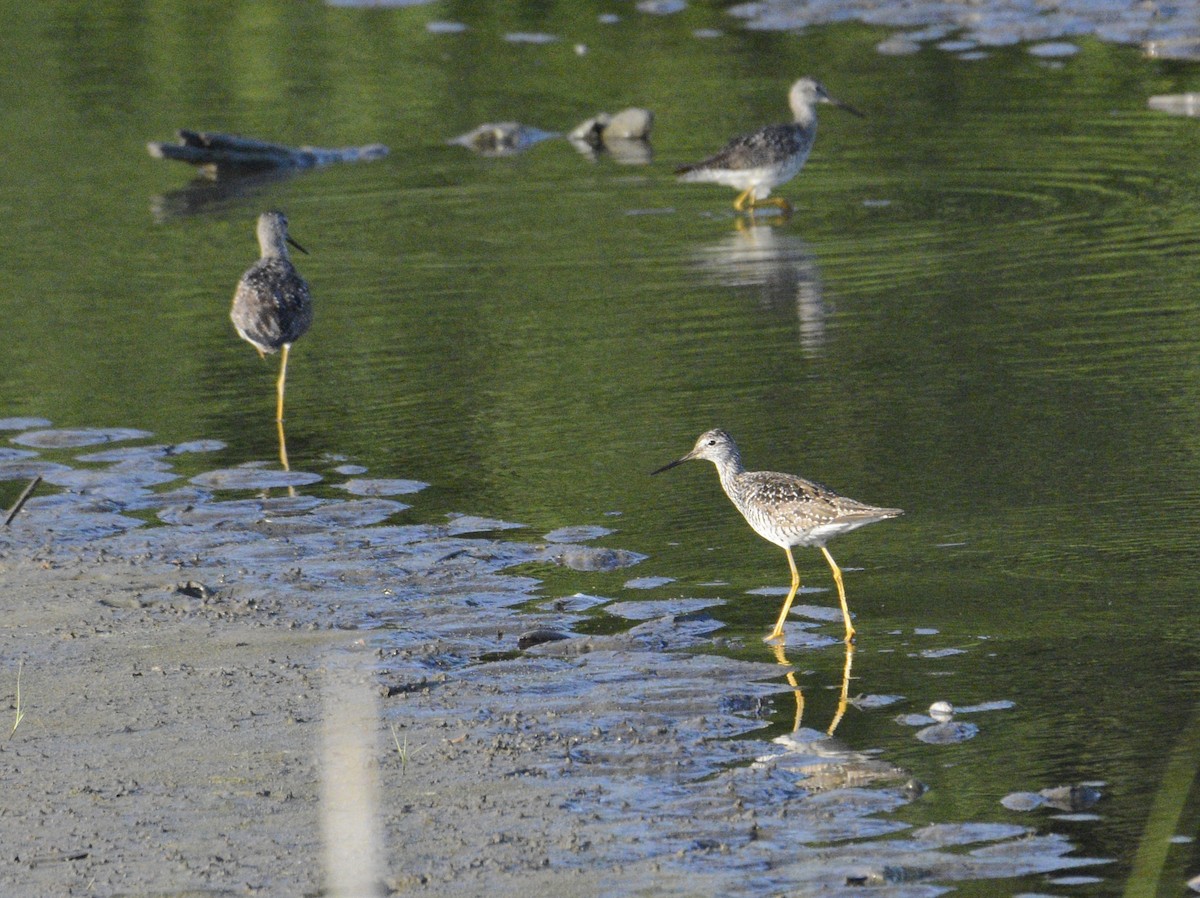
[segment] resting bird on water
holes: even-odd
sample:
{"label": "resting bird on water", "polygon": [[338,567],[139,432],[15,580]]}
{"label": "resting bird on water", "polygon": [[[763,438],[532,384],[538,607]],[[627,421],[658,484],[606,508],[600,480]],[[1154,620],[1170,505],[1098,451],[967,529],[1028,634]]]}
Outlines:
{"label": "resting bird on water", "polygon": [[733,138],[721,151],[700,162],[680,167],[675,171],[683,182],[713,182],[733,187],[741,192],[733,204],[738,213],[762,205],[775,205],[788,214],[791,210],[790,202],[782,198],[767,199],[772,189],[790,180],[801,170],[813,145],[817,126],[816,103],[829,103],[860,117],[862,113],[847,104],[830,96],[818,81],[807,77],[794,82],[789,92],[789,101],[794,119],[794,123],[769,125],[749,134]]}
{"label": "resting bird on water", "polygon": [[902,509],[874,507],[839,495],[826,487],[791,474],[745,471],[736,444],[724,430],[710,430],[700,436],[690,453],[652,472],[656,474],[693,459],[709,460],[715,465],[724,491],[755,532],[786,551],[792,576],[791,588],[775,626],[766,639],[773,640],[783,636],[783,627],[800,585],[799,575],[791,549],[796,546],[815,546],[820,548],[830,566],[837,587],[846,630],[845,642],[854,642],[855,631],[851,622],[840,569],[824,545],[833,537],[865,525],[901,515]]}
{"label": "resting bird on water", "polygon": [[277,421],[283,421],[284,396],[288,356],[291,345],[309,330],[313,319],[312,303],[308,287],[291,262],[287,243],[307,254],[306,250],[288,236],[288,221],[282,212],[268,211],[259,216],[256,232],[262,257],[241,276],[234,297],[230,317],[240,337],[253,345],[261,356],[282,350],[280,374],[277,384]]}

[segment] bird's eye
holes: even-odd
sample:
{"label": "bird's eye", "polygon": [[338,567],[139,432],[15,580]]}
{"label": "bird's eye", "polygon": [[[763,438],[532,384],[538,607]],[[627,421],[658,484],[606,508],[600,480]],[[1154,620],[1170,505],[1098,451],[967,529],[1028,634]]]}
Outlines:
{"label": "bird's eye", "polygon": [[708,446],[712,446],[716,445],[716,440],[711,438],[708,442]]}

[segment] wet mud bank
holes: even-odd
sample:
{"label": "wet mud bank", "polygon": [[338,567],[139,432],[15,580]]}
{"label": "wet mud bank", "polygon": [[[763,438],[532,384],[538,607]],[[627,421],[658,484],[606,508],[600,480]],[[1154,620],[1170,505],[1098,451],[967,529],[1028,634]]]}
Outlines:
{"label": "wet mud bank", "polygon": [[597,532],[584,527],[537,540],[503,522],[461,515],[421,524],[395,496],[419,492],[418,482],[240,467],[182,478],[173,467],[180,455],[214,450],[214,444],[146,445],[149,433],[44,430],[16,437],[0,458],[0,479],[16,482],[39,474],[46,482],[0,535],[3,727],[0,760],[7,788],[0,816],[0,891],[12,895],[315,894],[322,886],[322,693],[332,668],[347,669],[378,710],[372,733],[381,880],[385,889],[419,895],[755,895],[806,892],[859,894],[866,884],[904,895],[935,895],[955,881],[1064,870],[1087,864],[1064,838],[1022,826],[952,821],[914,829],[889,814],[922,794],[908,772],[805,727],[775,740],[755,739],[771,702],[793,700],[780,665],[737,661],[710,654],[720,624],[706,612],[717,599],[607,603],[605,611],[628,622],[617,636],[579,636],[575,625],[602,598],[541,596],[538,582],[512,570],[529,562],[555,562],[583,570],[635,564],[637,553],[587,545]]}

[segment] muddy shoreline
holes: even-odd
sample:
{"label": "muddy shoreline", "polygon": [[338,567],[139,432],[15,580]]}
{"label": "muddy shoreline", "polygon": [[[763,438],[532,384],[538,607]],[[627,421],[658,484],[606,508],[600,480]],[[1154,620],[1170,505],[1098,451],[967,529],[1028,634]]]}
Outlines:
{"label": "muddy shoreline", "polygon": [[[595,596],[552,598],[529,610],[539,584],[508,569],[535,559],[583,568],[635,564],[636,553],[590,546],[588,527],[527,541],[506,538],[504,522],[456,515],[439,524],[399,524],[405,504],[378,494],[421,487],[406,481],[359,481],[347,500],[316,497],[278,484],[279,474],[251,465],[173,482],[171,462],[180,447],[134,446],[74,465],[27,455],[0,459],[0,476],[12,481],[38,468],[49,483],[1,533],[4,739],[16,718],[18,672],[22,718],[0,749],[8,789],[0,819],[0,890],[13,895],[312,895],[322,888],[321,784],[323,696],[331,667],[345,672],[377,709],[367,747],[375,761],[379,878],[389,891],[427,895],[776,894],[811,888],[853,892],[866,884],[891,886],[904,894],[933,894],[949,881],[1064,869],[1083,864],[1063,838],[1003,824],[949,823],[913,831],[888,813],[921,796],[906,771],[806,728],[772,741],[754,739],[772,701],[791,701],[783,667],[711,655],[719,623],[707,613],[715,599],[609,604],[605,610],[629,622],[623,634],[589,638],[572,630]],[[821,641],[797,620],[796,640]],[[260,476],[273,485],[246,496]]]}

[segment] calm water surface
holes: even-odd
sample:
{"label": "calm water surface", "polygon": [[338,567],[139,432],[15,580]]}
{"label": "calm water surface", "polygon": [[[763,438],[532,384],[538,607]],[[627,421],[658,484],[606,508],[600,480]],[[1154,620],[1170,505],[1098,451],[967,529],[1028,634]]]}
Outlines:
{"label": "calm water surface", "polygon": [[[622,598],[722,597],[727,652],[770,661],[760,642],[780,599],[746,592],[788,584],[784,554],[753,535],[722,496],[712,468],[694,464],[650,480],[646,472],[688,450],[699,431],[721,425],[737,436],[749,467],[796,471],[870,503],[905,507],[908,516],[834,542],[861,633],[850,693],[905,695],[904,712],[1006,699],[1016,707],[974,715],[981,734],[961,746],[926,747],[890,708],[849,712],[837,731],[851,746],[878,747],[932,788],[901,813],[915,822],[982,819],[1015,822],[1069,835],[1082,855],[1112,859],[1090,884],[1058,885],[1036,876],[1000,886],[1065,894],[1151,894],[1157,875],[1170,895],[1200,869],[1194,837],[1200,812],[1197,506],[1200,460],[1200,277],[1197,273],[1200,125],[1147,111],[1148,95],[1197,89],[1200,71],[1089,40],[1065,62],[1040,62],[1015,45],[968,62],[931,47],[904,58],[874,52],[887,31],[852,24],[794,34],[744,33],[716,7],[651,18],[621,4],[618,24],[599,24],[596,9],[524,12],[449,3],[392,11],[258,3],[211,16],[157,3],[125,18],[70,4],[47,26],[33,10],[9,9],[0,109],[7,144],[0,188],[8,231],[0,245],[4,415],[42,415],[60,426],[138,426],[166,440],[223,439],[228,450],[196,466],[274,459],[273,365],[236,339],[226,315],[235,280],[257,254],[253,220],[266,207],[286,209],[318,307],[315,327],[295,348],[289,372],[288,443],[293,468],[326,471],[342,461],[433,483],[407,515],[419,520],[462,511],[524,522],[532,536],[569,524],[614,527],[607,543],[651,556],[631,573],[586,574],[537,569],[549,597],[581,591]],[[731,212],[731,189],[674,183],[671,166],[703,156],[734,134],[786,116],[786,86],[809,72],[868,114],[862,121],[827,107],[807,170],[784,189],[798,215],[748,227]],[[388,159],[219,190],[143,149],[183,127],[241,132],[297,145],[389,144]],[[484,158],[445,141],[485,121],[515,119],[553,132],[634,103],[658,114],[649,165],[588,158],[557,139],[510,158]],[[788,652],[809,695],[805,723],[823,729],[834,710],[844,655],[840,647]],[[1106,783],[1088,821],[1004,810],[1004,794],[1084,781]],[[819,553],[799,550],[808,604],[837,603]],[[501,39],[515,30],[558,34],[557,43],[521,46]],[[632,575],[675,578],[652,591],[625,588]],[[429,34],[434,19],[466,22],[463,34]],[[779,704],[776,728],[790,729],[794,707]],[[722,37],[694,38],[698,27],[726,28]]]}

